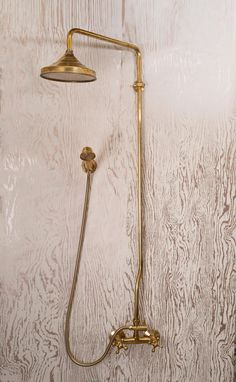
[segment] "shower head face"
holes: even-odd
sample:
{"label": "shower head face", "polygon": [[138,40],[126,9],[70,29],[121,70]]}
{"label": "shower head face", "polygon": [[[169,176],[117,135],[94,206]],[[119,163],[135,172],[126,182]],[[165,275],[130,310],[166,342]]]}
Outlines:
{"label": "shower head face", "polygon": [[45,79],[62,82],[90,82],[96,80],[96,72],[88,68],[81,63],[74,55],[72,50],[67,50],[63,56],[56,62],[49,66],[42,68],[40,76]]}

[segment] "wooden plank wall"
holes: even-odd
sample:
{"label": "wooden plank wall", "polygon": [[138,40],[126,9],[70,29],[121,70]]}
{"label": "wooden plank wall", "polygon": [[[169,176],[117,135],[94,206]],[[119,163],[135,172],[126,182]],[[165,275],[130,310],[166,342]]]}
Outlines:
{"label": "wooden plank wall", "polygon": [[[0,291],[0,382],[7,382],[191,382],[233,382],[233,345],[235,334],[235,302],[236,283],[235,260],[235,235],[236,45],[236,6],[232,0],[102,0],[6,0],[1,2],[0,105],[1,148],[0,159]],[[64,319],[71,283],[80,226],[86,175],[81,172],[79,155],[83,146],[91,145],[97,153],[98,169],[93,178],[90,212],[75,306],[72,319],[72,343],[77,355],[86,360],[94,359],[102,353],[111,329],[131,321],[132,316],[134,280],[137,269],[136,240],[136,138],[134,93],[131,86],[134,79],[134,58],[131,52],[112,48],[85,38],[76,38],[75,50],[80,60],[97,71],[98,80],[91,84],[61,84],[39,79],[39,68],[54,61],[64,52],[66,32],[75,25],[139,44],[144,54],[145,103],[144,108],[144,167],[145,288],[142,294],[142,314],[148,324],[161,330],[163,348],[153,354],[148,346],[131,348],[117,356],[113,350],[103,363],[88,369],[80,368],[71,363],[66,354],[63,338]]]}

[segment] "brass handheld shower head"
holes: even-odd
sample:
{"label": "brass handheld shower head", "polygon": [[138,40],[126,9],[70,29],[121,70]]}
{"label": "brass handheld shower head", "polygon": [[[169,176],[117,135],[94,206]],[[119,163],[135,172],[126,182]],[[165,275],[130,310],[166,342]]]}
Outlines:
{"label": "brass handheld shower head", "polygon": [[92,149],[89,147],[84,147],[81,154],[80,153],[80,157],[82,161],[82,166],[83,170],[87,173],[89,172],[92,173],[96,170],[97,166],[97,164],[95,160],[94,160],[96,156]]}
{"label": "brass handheld shower head", "polygon": [[94,152],[92,151],[91,147],[84,147],[80,155],[80,158],[85,161],[89,161],[95,159],[96,156]]}

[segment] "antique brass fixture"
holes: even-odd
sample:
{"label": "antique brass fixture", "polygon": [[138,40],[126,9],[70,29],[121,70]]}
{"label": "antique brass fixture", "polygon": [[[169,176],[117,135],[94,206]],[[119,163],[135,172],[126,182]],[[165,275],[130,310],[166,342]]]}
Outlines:
{"label": "antique brass fixture", "polygon": [[103,354],[96,360],[89,362],[85,362],[76,358],[71,349],[70,344],[70,322],[78,275],[87,219],[90,194],[90,186],[91,174],[96,170],[97,166],[95,159],[95,155],[90,147],[85,147],[80,156],[82,160],[82,167],[87,175],[86,189],[79,242],[73,279],[66,317],[65,330],[65,343],[67,352],[71,360],[77,365],[87,367],[95,365],[102,361],[105,358],[112,346],[117,347],[117,354],[122,348],[126,350],[128,344],[149,344],[153,346],[152,351],[154,352],[156,347],[160,346],[160,335],[158,331],[148,328],[144,321],[140,321],[139,304],[139,295],[140,287],[143,271],[143,246],[142,241],[143,237],[142,230],[142,93],[144,89],[144,83],[142,79],[142,58],[140,50],[136,45],[115,39],[78,28],[73,28],[68,32],[67,39],[67,49],[64,55],[56,63],[41,69],[41,77],[49,80],[67,82],[88,82],[96,80],[96,72],[90,69],[81,64],[79,60],[74,56],[72,48],[72,38],[75,33],[84,35],[116,45],[133,50],[136,58],[136,80],[133,85],[134,90],[137,98],[137,127],[138,159],[138,218],[137,227],[138,249],[138,270],[135,283],[133,324],[122,326],[115,330],[111,333],[109,342]]}

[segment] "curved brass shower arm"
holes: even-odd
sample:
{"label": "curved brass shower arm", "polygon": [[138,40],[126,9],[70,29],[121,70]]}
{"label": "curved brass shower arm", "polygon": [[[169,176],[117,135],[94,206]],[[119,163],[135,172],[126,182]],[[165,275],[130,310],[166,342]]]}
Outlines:
{"label": "curved brass shower arm", "polygon": [[[72,40],[74,32],[75,33],[88,36],[89,37],[103,41],[116,45],[130,49],[134,50],[136,54],[137,79],[137,82],[142,82],[142,57],[139,47],[134,44],[102,35],[93,32],[78,28],[73,28],[68,32],[67,37],[67,49],[69,50],[73,50],[73,45]],[[144,84],[142,83],[143,88]]]}

